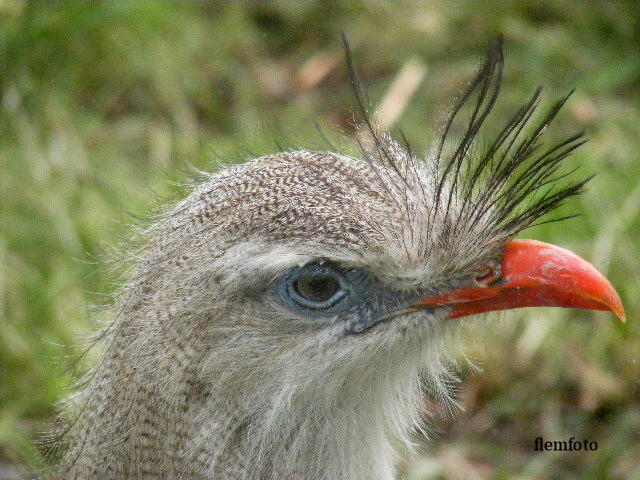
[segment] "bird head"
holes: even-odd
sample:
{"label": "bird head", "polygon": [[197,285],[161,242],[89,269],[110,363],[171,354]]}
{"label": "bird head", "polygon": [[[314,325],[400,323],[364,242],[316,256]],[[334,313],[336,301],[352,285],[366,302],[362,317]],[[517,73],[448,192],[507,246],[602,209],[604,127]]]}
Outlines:
{"label": "bird head", "polygon": [[[179,383],[167,381],[175,371],[188,369],[203,388],[212,418],[223,397],[243,426],[246,456],[257,465],[265,465],[264,458],[287,458],[290,465],[281,469],[285,477],[305,462],[309,478],[374,478],[364,473],[354,474],[349,465],[376,465],[390,477],[388,436],[403,437],[415,422],[423,387],[445,399],[452,378],[445,365],[446,339],[464,317],[493,311],[540,306],[609,310],[624,319],[622,303],[610,283],[589,263],[561,247],[514,237],[583,189],[586,180],[566,183],[561,170],[563,160],[584,142],[579,134],[543,150],[540,138],[566,100],[565,96],[534,122],[540,91],[511,116],[493,140],[480,148],[477,138],[498,96],[503,65],[499,40],[444,126],[441,139],[423,158],[373,125],[356,76],[352,74],[365,133],[360,139],[361,158],[329,152],[293,151],[262,157],[212,175],[150,228],[148,245],[141,251],[137,270],[125,291],[122,317],[114,329],[121,349],[140,359],[139,364],[152,366],[139,381],[156,387],[170,405],[177,396]],[[453,142],[451,131],[466,109],[470,109],[458,138]],[[216,427],[197,430],[205,443]],[[199,412],[202,426],[209,421]],[[121,350],[113,358],[127,357]],[[163,357],[163,368],[154,360]],[[332,457],[332,469],[325,464]]]}
{"label": "bird head", "polygon": [[[488,59],[453,110],[439,142],[423,159],[414,156],[411,150],[374,126],[347,48],[347,57],[366,134],[359,139],[363,159],[329,152],[296,151],[263,157],[211,176],[154,228],[150,259],[155,273],[158,253],[177,260],[161,264],[171,272],[155,277],[174,284],[186,296],[183,307],[213,320],[207,326],[217,347],[210,350],[220,359],[220,344],[229,346],[229,358],[238,366],[238,357],[253,361],[274,376],[277,372],[300,373],[299,383],[347,379],[334,373],[342,369],[351,376],[369,371],[375,377],[378,363],[406,357],[411,362],[440,341],[442,333],[458,325],[458,318],[492,311],[541,306],[610,310],[624,320],[622,303],[610,283],[586,261],[565,249],[538,241],[513,239],[523,230],[540,221],[570,197],[581,193],[588,179],[563,184],[562,161],[583,142],[581,133],[543,150],[541,137],[569,96],[559,99],[537,122],[532,120],[540,99],[540,88],[508,121],[493,141],[479,149],[477,138],[498,97],[503,65],[500,39],[489,50]],[[451,146],[450,129],[466,106],[472,106],[460,138]]]}

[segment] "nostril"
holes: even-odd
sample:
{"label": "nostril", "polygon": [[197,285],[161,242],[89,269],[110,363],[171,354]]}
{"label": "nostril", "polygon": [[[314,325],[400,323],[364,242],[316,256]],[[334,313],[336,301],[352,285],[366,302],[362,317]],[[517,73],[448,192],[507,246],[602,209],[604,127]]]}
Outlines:
{"label": "nostril", "polygon": [[498,269],[490,266],[480,272],[475,278],[475,282],[480,285],[485,286],[489,285],[494,282],[498,280],[500,276],[500,273]]}

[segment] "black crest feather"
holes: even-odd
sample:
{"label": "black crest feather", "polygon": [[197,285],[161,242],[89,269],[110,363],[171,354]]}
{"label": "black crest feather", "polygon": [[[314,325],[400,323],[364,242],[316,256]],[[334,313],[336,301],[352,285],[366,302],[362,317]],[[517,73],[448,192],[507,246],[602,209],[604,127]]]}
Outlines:
{"label": "black crest feather", "polygon": [[[479,224],[495,238],[508,238],[531,226],[570,218],[574,215],[548,220],[541,219],[547,214],[561,206],[567,199],[582,193],[592,176],[575,181],[569,179],[577,168],[567,172],[561,170],[563,160],[586,141],[582,131],[546,149],[542,146],[542,136],[573,92],[559,99],[535,122],[533,118],[540,105],[542,88],[538,87],[530,99],[513,114],[492,141],[479,147],[480,134],[484,137],[483,128],[499,97],[504,66],[502,47],[504,39],[500,36],[489,47],[486,60],[468,87],[454,105],[451,113],[446,120],[433,157],[426,160],[435,162],[437,175],[434,181],[434,215],[444,212],[445,234],[454,236],[472,232]],[[373,140],[377,157],[399,172],[388,143],[372,121],[371,107],[364,87],[354,67],[351,51],[347,38],[343,33],[342,39],[346,55],[346,61],[357,105],[358,114]],[[462,135],[452,139],[453,125],[463,123]],[[413,160],[413,155],[406,139],[402,136],[403,143],[407,146],[407,157]]]}

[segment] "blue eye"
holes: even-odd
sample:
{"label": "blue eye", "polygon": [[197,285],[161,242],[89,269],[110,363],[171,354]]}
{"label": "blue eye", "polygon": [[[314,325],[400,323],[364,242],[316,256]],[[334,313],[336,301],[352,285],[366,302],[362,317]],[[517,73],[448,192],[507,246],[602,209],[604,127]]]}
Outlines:
{"label": "blue eye", "polygon": [[339,268],[326,261],[318,261],[299,267],[293,268],[282,280],[278,286],[278,293],[288,306],[299,312],[313,316],[331,315],[341,312],[349,306],[353,291],[352,287]]}

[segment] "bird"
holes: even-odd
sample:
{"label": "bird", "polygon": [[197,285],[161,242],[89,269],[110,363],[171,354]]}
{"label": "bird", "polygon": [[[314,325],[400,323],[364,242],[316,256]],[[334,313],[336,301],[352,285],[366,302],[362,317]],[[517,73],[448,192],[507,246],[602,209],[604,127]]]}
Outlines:
{"label": "bird", "polygon": [[446,405],[454,404],[457,376],[450,363],[450,345],[465,317],[524,307],[558,307],[611,311],[624,320],[624,307],[611,283],[588,262],[566,249],[540,241],[515,238],[525,229],[542,221],[568,199],[582,193],[591,177],[571,181],[563,168],[566,158],[585,141],[580,133],[543,149],[543,135],[569,97],[560,98],[540,116],[540,88],[506,120],[503,128],[489,141],[484,127],[498,100],[504,64],[501,37],[490,45],[486,60],[443,123],[438,140],[425,155],[415,155],[408,142],[377,127],[346,41],[346,59],[363,134],[357,139],[359,154],[303,150],[277,152],[210,174],[146,228],[144,245],[131,254],[133,268],[113,308],[113,320],[98,336],[104,352],[65,403],[64,425],[59,444],[63,452],[57,478],[68,480],[164,479],[217,480],[394,480],[400,447],[410,445],[415,428],[421,428],[421,406],[426,393]]}

